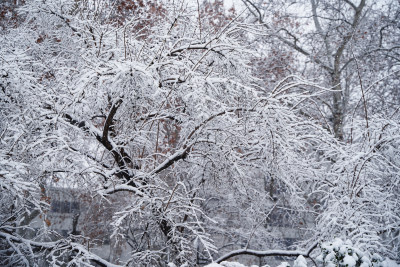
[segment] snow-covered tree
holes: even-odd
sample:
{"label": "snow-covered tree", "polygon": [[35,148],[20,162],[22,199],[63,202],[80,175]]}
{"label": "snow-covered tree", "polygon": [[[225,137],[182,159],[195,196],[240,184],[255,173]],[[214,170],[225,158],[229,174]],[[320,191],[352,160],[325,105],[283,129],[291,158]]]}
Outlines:
{"label": "snow-covered tree", "polygon": [[[329,240],[338,235],[348,238],[364,249],[394,257],[399,243],[398,226],[399,194],[398,111],[388,118],[366,116],[353,118],[351,144],[339,142],[315,114],[319,111],[316,100],[338,92],[292,74],[276,84],[262,82],[254,76],[252,59],[260,53],[247,42],[263,34],[263,26],[254,26],[243,22],[241,18],[246,11],[234,13],[223,25],[204,24],[206,14],[199,7],[188,2],[164,1],[156,5],[143,1],[133,2],[127,7],[127,1],[28,0],[19,10],[23,24],[6,29],[1,37],[0,110],[2,118],[0,131],[1,197],[0,235],[1,239],[0,263],[11,266],[69,265],[132,266],[164,266],[168,263],[194,265],[199,256],[209,261],[226,259],[233,255],[247,254],[261,256],[274,255],[273,251],[260,252],[252,249],[268,249],[265,239],[271,235],[264,226],[274,208],[284,200],[293,211],[293,216],[302,212],[316,218],[316,227],[308,229],[309,234],[303,243],[307,252],[275,251],[277,255],[310,257],[318,241]],[[130,256],[125,262],[109,261],[95,254],[90,248],[96,241],[91,239],[89,230],[78,237],[74,230],[69,237],[54,240],[48,213],[51,201],[48,189],[51,184],[76,190],[101,201],[92,206],[104,215],[112,228],[111,239],[130,244]],[[218,255],[223,245],[213,241],[222,236],[245,243],[238,249],[226,255]],[[273,201],[276,188],[280,191],[280,198],[273,207],[265,204]],[[30,224],[34,218],[41,218],[42,228],[32,228]],[[232,211],[237,214],[234,225],[226,225]],[[274,184],[275,189],[266,189],[266,183]],[[154,20],[148,13],[157,14]]]}

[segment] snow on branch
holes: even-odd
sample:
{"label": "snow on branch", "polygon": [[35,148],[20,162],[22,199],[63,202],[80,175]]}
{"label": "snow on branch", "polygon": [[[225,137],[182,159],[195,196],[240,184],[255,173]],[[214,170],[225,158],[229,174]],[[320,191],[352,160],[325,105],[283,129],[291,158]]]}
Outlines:
{"label": "snow on branch", "polygon": [[292,250],[266,250],[264,251],[248,249],[240,249],[232,251],[222,256],[216,260],[215,261],[216,263],[220,263],[226,260],[235,256],[244,255],[248,255],[260,257],[278,256],[282,256],[297,257],[301,255],[302,256],[309,258],[312,251],[318,246],[318,242],[316,242],[305,251],[296,250],[290,251]]}
{"label": "snow on branch", "polygon": [[56,251],[64,250],[69,251],[75,253],[70,262],[85,264],[87,266],[95,266],[90,262],[94,261],[93,262],[103,267],[120,267],[123,265],[116,265],[109,262],[105,260],[93,253],[89,251],[82,245],[78,243],[73,242],[66,240],[62,240],[51,242],[45,242],[35,241],[27,239],[0,231],[0,237],[8,241],[10,244],[19,255],[21,257],[25,259],[24,262],[26,262],[26,266],[30,265],[21,251],[27,249],[32,253],[35,249],[46,250],[50,252],[50,254],[57,258],[57,256],[54,256]]}

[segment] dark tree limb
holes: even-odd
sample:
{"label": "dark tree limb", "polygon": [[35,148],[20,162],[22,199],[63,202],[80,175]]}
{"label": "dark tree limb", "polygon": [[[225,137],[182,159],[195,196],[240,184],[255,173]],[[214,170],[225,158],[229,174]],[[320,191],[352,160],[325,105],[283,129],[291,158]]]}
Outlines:
{"label": "dark tree limb", "polygon": [[244,255],[249,255],[259,257],[283,256],[291,257],[295,257],[302,256],[307,258],[311,258],[310,255],[313,250],[318,246],[318,242],[315,242],[308,250],[304,251],[294,250],[295,251],[287,250],[288,251],[282,250],[270,250],[262,251],[247,249],[241,249],[232,251],[219,258],[214,262],[219,263],[235,256]]}

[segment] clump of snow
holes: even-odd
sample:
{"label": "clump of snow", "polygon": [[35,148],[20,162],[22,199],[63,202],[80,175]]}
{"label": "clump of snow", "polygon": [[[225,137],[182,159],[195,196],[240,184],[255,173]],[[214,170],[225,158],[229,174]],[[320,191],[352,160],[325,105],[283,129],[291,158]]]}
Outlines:
{"label": "clump of snow", "polygon": [[388,259],[383,260],[385,261],[380,262],[379,267],[399,267],[400,265],[399,263],[398,265],[395,261]]}
{"label": "clump of snow", "polygon": [[290,264],[286,262],[282,262],[281,264],[276,267],[290,267]]}
{"label": "clump of snow", "polygon": [[301,255],[294,261],[293,267],[307,267],[307,262],[305,258]]}
{"label": "clump of snow", "polygon": [[343,264],[346,266],[356,266],[357,262],[354,257],[347,255],[343,258]]}
{"label": "clump of snow", "polygon": [[246,267],[246,266],[240,263],[236,262],[231,262],[223,261],[222,263],[221,261],[221,266],[226,267]]}
{"label": "clump of snow", "polygon": [[246,267],[246,266],[240,263],[236,262],[230,262],[225,261],[221,262],[221,264],[213,263],[210,264],[205,266],[206,267]]}
{"label": "clump of snow", "polygon": [[217,263],[212,263],[205,266],[206,267],[220,267],[223,266]]}
{"label": "clump of snow", "polygon": [[[219,264],[215,263],[213,263],[209,264],[203,267],[248,267],[238,262],[232,262],[224,261]],[[290,267],[290,264],[286,262],[282,262],[278,267]],[[305,263],[305,265],[299,265],[296,267],[307,267],[306,262],[306,260],[301,256],[303,259]],[[257,265],[253,265],[249,267],[257,267]],[[269,265],[265,265],[262,267],[270,267]],[[300,261],[298,262],[303,262],[300,258]],[[294,267],[296,266],[295,264]]]}

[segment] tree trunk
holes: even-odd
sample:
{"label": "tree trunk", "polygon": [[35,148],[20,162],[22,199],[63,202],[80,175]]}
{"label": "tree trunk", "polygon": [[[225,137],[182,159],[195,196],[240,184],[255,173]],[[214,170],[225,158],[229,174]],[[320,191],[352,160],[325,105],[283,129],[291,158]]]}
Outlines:
{"label": "tree trunk", "polygon": [[332,78],[333,88],[337,91],[333,93],[333,104],[332,108],[333,124],[333,129],[335,137],[341,141],[343,141],[344,136],[343,135],[343,129],[344,109],[343,111],[344,106],[343,104],[342,89],[340,81],[340,73],[334,73]]}

